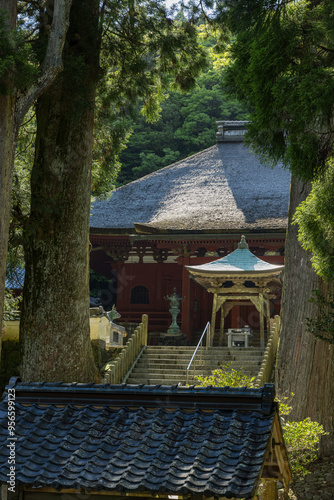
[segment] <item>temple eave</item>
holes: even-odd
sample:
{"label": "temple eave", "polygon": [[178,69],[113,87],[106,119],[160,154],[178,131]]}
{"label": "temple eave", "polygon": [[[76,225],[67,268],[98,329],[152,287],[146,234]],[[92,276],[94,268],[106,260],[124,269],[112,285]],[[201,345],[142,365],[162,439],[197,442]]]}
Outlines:
{"label": "temple eave", "polygon": [[257,270],[247,271],[239,269],[235,270],[223,271],[208,270],[204,271],[202,270],[200,271],[195,269],[191,266],[185,266],[191,275],[198,277],[206,278],[211,277],[226,279],[238,277],[265,277],[274,277],[281,273],[284,269],[284,266],[280,266],[270,271],[266,270]]}

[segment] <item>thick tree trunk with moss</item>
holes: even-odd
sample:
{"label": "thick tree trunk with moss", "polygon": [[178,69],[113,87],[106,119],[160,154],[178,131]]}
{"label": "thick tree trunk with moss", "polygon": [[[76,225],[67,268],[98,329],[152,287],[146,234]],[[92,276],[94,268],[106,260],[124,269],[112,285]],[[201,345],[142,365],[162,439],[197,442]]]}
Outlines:
{"label": "thick tree trunk with moss", "polygon": [[[0,203],[1,210],[0,227],[0,348],[1,353],[2,319],[3,319],[5,283],[10,215],[13,166],[17,134],[25,114],[36,99],[50,85],[62,68],[62,51],[69,20],[69,11],[72,0],[56,0],[52,2],[53,14],[53,20],[49,30],[47,47],[38,81],[24,92],[18,92],[14,84],[15,66],[4,78],[0,79],[1,88],[6,90],[0,94]],[[0,0],[0,10],[6,13],[5,18],[5,27],[10,41],[10,34],[15,30],[17,14],[17,2],[13,0]]]}
{"label": "thick tree trunk with moss", "polygon": [[[6,78],[0,80],[1,87],[5,86],[7,89],[7,94],[0,94],[0,195],[0,205],[1,209],[0,226],[0,357],[1,355],[1,347],[2,325],[4,306],[4,298],[8,241],[11,198],[12,176],[14,154],[15,134],[15,96],[12,91],[13,88],[12,75],[8,74]],[[9,32],[15,29],[16,21],[16,2],[9,0],[0,0],[0,9],[7,12],[6,23],[6,27]]]}
{"label": "thick tree trunk with moss", "polygon": [[14,128],[15,130],[14,117],[15,99],[13,95],[0,95],[0,188],[0,205],[1,209],[0,224],[0,328],[0,356],[1,354],[1,341],[2,323],[4,308],[4,299],[7,256],[11,200],[13,161],[15,137]]}
{"label": "thick tree trunk with moss", "polygon": [[329,435],[322,438],[321,447],[321,455],[332,455],[334,451],[334,352],[333,346],[323,340],[318,340],[307,331],[307,319],[316,314],[316,306],[309,302],[313,289],[321,287],[320,280],[312,269],[310,260],[311,254],[303,250],[298,242],[297,235],[298,228],[290,222],[297,206],[306,198],[310,191],[310,185],[292,179],[290,195],[289,220],[286,251],[282,306],[282,327],[276,377],[278,392],[282,395],[289,396],[293,391],[294,395],[291,404],[293,409],[290,415],[291,420],[300,420],[308,417],[322,424]]}
{"label": "thick tree trunk with moss", "polygon": [[25,229],[25,246],[26,268],[20,336],[22,343],[22,358],[21,375],[24,380],[71,381],[96,381],[96,369],[94,364],[90,341],[89,314],[89,241],[90,185],[95,92],[99,70],[98,63],[99,59],[98,0],[75,0],[72,5],[69,28],[63,54],[64,71],[37,102],[37,133],[35,159],[31,183],[31,213],[30,220]]}

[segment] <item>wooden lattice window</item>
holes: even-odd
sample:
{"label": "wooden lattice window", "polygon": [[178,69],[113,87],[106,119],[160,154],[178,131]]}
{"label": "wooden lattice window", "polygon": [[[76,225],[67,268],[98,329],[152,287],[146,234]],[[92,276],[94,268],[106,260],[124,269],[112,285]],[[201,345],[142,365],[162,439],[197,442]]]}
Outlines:
{"label": "wooden lattice window", "polygon": [[136,286],[132,289],[131,294],[131,304],[149,304],[149,294],[148,289],[144,286]]}

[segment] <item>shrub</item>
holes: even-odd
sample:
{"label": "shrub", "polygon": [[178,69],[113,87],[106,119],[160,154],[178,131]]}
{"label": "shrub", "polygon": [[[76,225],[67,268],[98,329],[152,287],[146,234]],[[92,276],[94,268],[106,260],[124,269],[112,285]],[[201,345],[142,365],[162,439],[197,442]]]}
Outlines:
{"label": "shrub", "polygon": [[[310,472],[305,467],[317,459],[320,439],[320,437],[327,434],[324,430],[322,425],[317,422],[313,422],[309,417],[301,421],[293,421],[289,422],[284,418],[291,412],[292,408],[287,402],[288,398],[278,398],[280,405],[280,412],[281,420],[285,443],[289,454],[289,459],[293,475],[301,477]],[[292,393],[290,397],[294,397]]]}
{"label": "shrub", "polygon": [[[282,426],[284,438],[289,456],[292,472],[294,476],[303,476],[308,473],[306,466],[317,459],[320,437],[327,434],[324,430],[322,425],[307,418],[301,421],[295,421],[289,422],[284,418],[291,412],[292,408],[289,404],[288,398],[278,398]],[[230,369],[232,361],[220,367],[220,369],[214,370],[210,376],[198,376],[196,377],[200,385],[204,386],[231,387],[255,387],[255,377],[249,377],[240,370]]]}
{"label": "shrub", "polygon": [[218,369],[214,370],[211,375],[205,377],[203,376],[198,376],[196,377],[199,382],[199,385],[206,386],[213,386],[222,387],[226,386],[233,387],[255,387],[254,382],[256,377],[250,377],[243,373],[242,370],[229,369],[232,363],[233,362],[229,362]]}

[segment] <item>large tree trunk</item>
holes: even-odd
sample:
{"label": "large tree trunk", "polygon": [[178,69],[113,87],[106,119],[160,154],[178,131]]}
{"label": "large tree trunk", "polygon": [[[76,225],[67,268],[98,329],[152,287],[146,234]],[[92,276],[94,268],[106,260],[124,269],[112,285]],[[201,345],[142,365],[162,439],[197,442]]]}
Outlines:
{"label": "large tree trunk", "polygon": [[30,221],[25,230],[26,275],[23,296],[20,336],[22,343],[22,356],[21,376],[25,380],[65,381],[96,381],[96,372],[91,349],[89,319],[89,255],[90,180],[94,116],[94,105],[99,59],[98,0],[74,0],[71,11],[70,22],[64,53],[64,71],[38,101],[36,151],[31,183],[31,212]]}
{"label": "large tree trunk", "polygon": [[314,315],[316,306],[309,302],[313,289],[321,287],[321,281],[313,271],[310,260],[311,253],[303,250],[297,238],[298,228],[290,222],[297,206],[306,198],[310,191],[310,184],[306,185],[292,177],[290,195],[289,220],[286,251],[282,306],[282,327],[276,377],[279,394],[289,396],[293,391],[294,395],[291,404],[293,409],[290,415],[291,420],[300,420],[308,417],[322,424],[329,435],[322,438],[321,445],[321,455],[329,455],[334,453],[334,347],[323,340],[318,340],[307,331],[306,319]]}
{"label": "large tree trunk", "polygon": [[[2,325],[4,306],[4,298],[7,256],[10,212],[12,180],[15,138],[15,96],[12,91],[13,87],[12,76],[14,75],[9,74],[6,79],[0,81],[1,84],[6,86],[8,90],[6,95],[0,94],[0,205],[1,209],[0,226],[0,358],[1,356],[1,347]],[[7,28],[9,33],[15,29],[16,21],[16,2],[9,0],[0,0],[0,9],[7,12]]]}
{"label": "large tree trunk", "polygon": [[[18,93],[14,85],[13,74],[10,73],[0,83],[5,86],[7,90],[6,94],[0,94],[0,205],[1,209],[0,226],[0,344],[0,358],[1,352],[2,324],[4,305],[4,298],[10,215],[13,166],[17,135],[19,128],[26,113],[37,97],[50,85],[62,68],[62,50],[69,21],[69,13],[72,0],[56,0],[52,2],[53,12],[53,19],[49,34],[47,48],[39,79],[33,86],[23,93]],[[0,10],[6,11],[6,27],[9,33],[15,30],[17,14],[17,2],[13,0],[0,0]]]}

